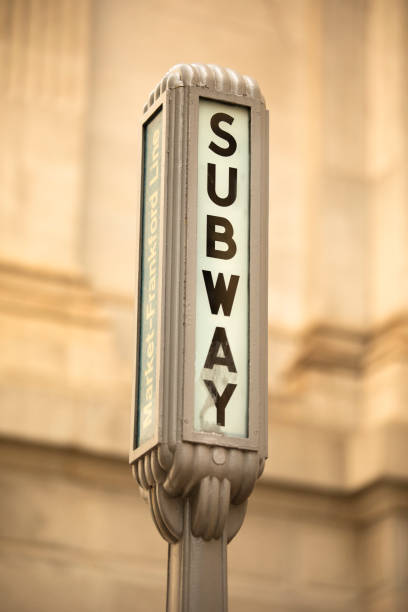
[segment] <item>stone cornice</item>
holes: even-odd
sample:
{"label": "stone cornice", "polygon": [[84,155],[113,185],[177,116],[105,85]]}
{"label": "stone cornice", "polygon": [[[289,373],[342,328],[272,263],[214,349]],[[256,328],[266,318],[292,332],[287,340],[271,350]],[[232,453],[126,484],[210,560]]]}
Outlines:
{"label": "stone cornice", "polygon": [[380,366],[391,361],[404,361],[408,360],[408,311],[398,313],[373,328],[367,339],[366,346],[362,359],[363,368],[369,369]]}
{"label": "stone cornice", "polygon": [[399,313],[376,325],[364,330],[353,329],[326,323],[315,324],[298,335],[299,349],[296,356],[287,372],[289,376],[294,376],[305,370],[318,370],[322,371],[341,370],[360,376],[370,369],[391,361],[408,359],[408,311]]}
{"label": "stone cornice", "polygon": [[107,325],[107,318],[103,312],[100,301],[90,285],[84,277],[21,266],[10,263],[0,263],[0,315],[27,317],[60,323],[90,327]]}
{"label": "stone cornice", "polygon": [[406,449],[408,445],[408,423],[396,420],[354,429],[353,433],[298,423],[271,422],[269,428],[269,457],[261,480],[269,484],[278,483],[288,487],[301,488],[307,490],[332,492],[341,495],[351,495],[370,487],[379,481],[408,482],[408,464],[406,460]]}
{"label": "stone cornice", "polygon": [[[258,504],[260,498],[263,512],[278,514],[296,513],[304,515],[329,516],[335,520],[356,521],[360,524],[373,522],[393,509],[408,510],[408,501],[407,478],[399,478],[383,475],[355,489],[331,489],[306,485],[304,483],[274,480],[262,477],[256,486],[257,496],[252,498],[251,506]],[[93,454],[80,449],[53,446],[26,441],[9,439],[1,439],[0,444],[0,463],[8,470],[22,471],[27,469],[40,472],[47,476],[57,475],[62,472],[68,480],[76,479],[85,486],[92,486],[96,479],[105,490],[116,491],[123,487],[131,491],[128,465],[125,458]]]}
{"label": "stone cornice", "polygon": [[291,373],[296,373],[300,370],[307,369],[321,369],[325,370],[338,369],[358,372],[361,370],[362,360],[367,338],[366,334],[340,327],[324,324],[318,324],[308,329],[301,335],[300,342],[300,349],[291,367]]}

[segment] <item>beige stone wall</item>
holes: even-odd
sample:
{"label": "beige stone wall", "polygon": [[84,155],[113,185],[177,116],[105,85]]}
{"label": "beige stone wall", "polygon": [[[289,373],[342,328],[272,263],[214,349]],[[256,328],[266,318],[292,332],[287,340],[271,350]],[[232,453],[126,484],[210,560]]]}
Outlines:
{"label": "beige stone wall", "polygon": [[[64,612],[72,609],[107,612],[120,609],[139,612],[164,609],[167,547],[154,528],[145,504],[135,492],[126,463],[67,452],[3,442],[0,446],[0,492],[3,500],[0,510],[0,583],[3,609],[9,611],[58,609]],[[363,489],[356,495],[332,494],[282,485],[258,486],[250,501],[248,515],[239,535],[229,546],[229,601],[232,612],[283,610],[323,612],[404,612],[407,600],[408,492],[403,483],[382,483]]]}
{"label": "beige stone wall", "polygon": [[[406,544],[408,461],[408,363],[407,340],[408,310],[408,176],[408,6],[406,0],[274,0],[190,2],[179,0],[144,3],[131,0],[0,0],[0,434],[4,440],[20,440],[22,447],[5,445],[1,467],[4,554],[0,573],[1,589],[7,586],[7,612],[55,606],[113,610],[137,600],[140,611],[163,605],[164,549],[124,467],[128,444],[132,376],[134,276],[141,109],[150,90],[173,63],[198,61],[229,66],[258,79],[270,110],[269,405],[270,460],[241,534],[230,548],[232,610],[245,609],[255,597],[254,609],[402,611],[407,608]],[[139,520],[144,527],[125,542],[125,535]],[[27,576],[27,590],[19,588],[22,572]],[[77,448],[75,459],[62,448]]]}

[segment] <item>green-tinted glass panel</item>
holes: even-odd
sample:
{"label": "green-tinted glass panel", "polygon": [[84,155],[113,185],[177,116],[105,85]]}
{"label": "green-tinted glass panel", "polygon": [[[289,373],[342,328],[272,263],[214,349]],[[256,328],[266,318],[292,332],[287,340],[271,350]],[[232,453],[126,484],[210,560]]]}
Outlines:
{"label": "green-tinted glass panel", "polygon": [[135,429],[137,433],[135,443],[136,448],[152,439],[155,433],[158,396],[159,323],[160,319],[159,306],[159,272],[160,250],[160,212],[162,161],[162,111],[158,112],[144,128],[144,159],[142,213],[141,218],[141,240],[139,312],[138,379],[136,398],[137,404]]}

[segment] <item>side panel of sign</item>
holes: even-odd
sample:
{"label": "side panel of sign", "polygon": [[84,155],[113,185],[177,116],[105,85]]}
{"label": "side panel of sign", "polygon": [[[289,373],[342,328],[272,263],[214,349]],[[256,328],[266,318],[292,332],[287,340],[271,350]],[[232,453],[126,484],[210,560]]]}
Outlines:
{"label": "side panel of sign", "polygon": [[137,448],[148,442],[155,436],[157,408],[159,399],[158,362],[160,351],[160,298],[160,238],[162,221],[161,216],[163,114],[161,109],[144,127],[143,142],[143,171],[139,274],[138,342],[137,353],[137,361],[138,367],[135,399],[136,403],[135,418],[136,418],[134,448]]}
{"label": "side panel of sign", "polygon": [[198,158],[197,193],[197,257],[196,278],[195,375],[194,431],[204,433],[217,433],[226,436],[248,438],[249,307],[250,163],[250,111],[247,107],[201,98],[199,102]]}

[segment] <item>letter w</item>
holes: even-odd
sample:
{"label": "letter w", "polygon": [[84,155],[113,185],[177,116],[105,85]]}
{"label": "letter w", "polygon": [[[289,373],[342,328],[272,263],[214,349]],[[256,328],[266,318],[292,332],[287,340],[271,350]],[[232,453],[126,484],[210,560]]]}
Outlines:
{"label": "letter w", "polygon": [[223,273],[218,274],[215,286],[213,282],[212,273],[207,270],[203,270],[203,275],[212,314],[218,314],[221,305],[225,316],[230,316],[231,311],[238,283],[240,277],[232,274],[227,288],[226,286]]}

